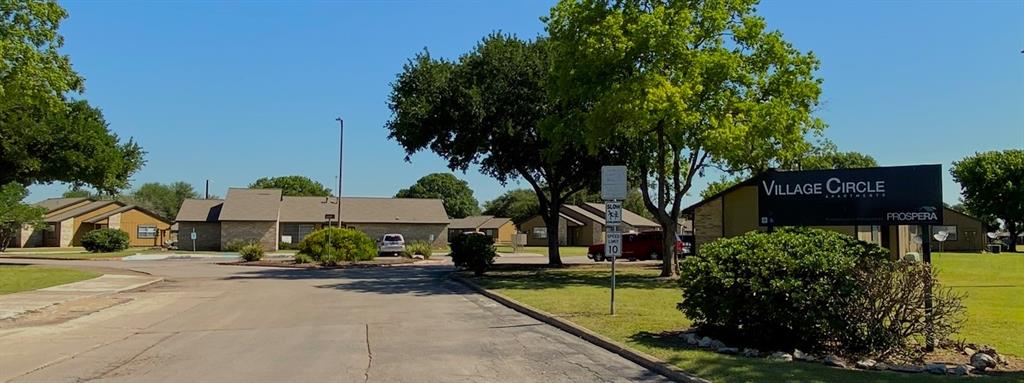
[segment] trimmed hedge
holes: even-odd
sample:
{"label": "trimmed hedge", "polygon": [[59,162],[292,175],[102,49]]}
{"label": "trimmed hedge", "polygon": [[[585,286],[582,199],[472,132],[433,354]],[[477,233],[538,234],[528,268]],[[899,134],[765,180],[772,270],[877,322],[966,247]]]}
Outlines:
{"label": "trimmed hedge", "polygon": [[130,239],[128,233],[117,229],[104,228],[90,231],[84,235],[81,241],[84,248],[91,252],[114,252],[124,250],[128,248],[130,243]]}
{"label": "trimmed hedge", "polygon": [[[357,230],[332,227],[315,231],[305,237],[298,245],[299,254],[306,257],[310,260],[325,265],[334,265],[340,262],[349,262],[373,260],[377,254],[377,248],[375,242],[363,232]],[[295,260],[301,259],[297,255]]]}
{"label": "trimmed hedge", "polygon": [[496,255],[492,237],[486,235],[472,234],[457,234],[450,238],[450,242],[451,251],[450,255],[455,266],[464,269],[472,270],[477,275],[482,275],[490,268]]}

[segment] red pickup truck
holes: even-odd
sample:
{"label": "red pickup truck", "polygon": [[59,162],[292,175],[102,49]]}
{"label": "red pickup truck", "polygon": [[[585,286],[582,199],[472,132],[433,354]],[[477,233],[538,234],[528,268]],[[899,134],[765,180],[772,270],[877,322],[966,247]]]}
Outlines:
{"label": "red pickup truck", "polygon": [[[661,259],[662,245],[662,231],[649,231],[638,233],[626,233],[622,234],[622,238],[623,246],[621,258],[627,259],[631,261],[646,259]],[[597,262],[609,260],[605,255],[605,243],[600,243],[589,246],[587,257]],[[675,252],[680,255],[689,254],[692,247],[692,240],[688,242],[683,238],[677,235],[676,236]]]}

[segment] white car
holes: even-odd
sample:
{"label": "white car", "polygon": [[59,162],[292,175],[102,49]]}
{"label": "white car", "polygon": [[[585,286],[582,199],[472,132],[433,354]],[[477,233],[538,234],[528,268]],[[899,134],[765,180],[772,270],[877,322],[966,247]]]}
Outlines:
{"label": "white car", "polygon": [[385,234],[379,242],[378,249],[378,255],[393,255],[397,256],[406,250],[404,237],[400,234]]}

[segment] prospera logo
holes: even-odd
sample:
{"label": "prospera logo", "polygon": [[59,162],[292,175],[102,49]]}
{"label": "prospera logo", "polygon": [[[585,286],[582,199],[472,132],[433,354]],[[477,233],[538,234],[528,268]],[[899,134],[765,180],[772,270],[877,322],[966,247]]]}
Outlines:
{"label": "prospera logo", "polygon": [[921,211],[911,212],[890,212],[886,213],[886,221],[937,221],[938,217],[936,212],[937,208],[930,206],[925,206],[918,209]]}
{"label": "prospera logo", "polygon": [[800,195],[811,196],[823,196],[827,198],[865,198],[884,197],[886,190],[886,182],[882,180],[870,181],[846,181],[833,176],[823,183],[817,182],[786,184],[778,184],[775,180],[762,182],[763,191],[769,196],[796,196]]}

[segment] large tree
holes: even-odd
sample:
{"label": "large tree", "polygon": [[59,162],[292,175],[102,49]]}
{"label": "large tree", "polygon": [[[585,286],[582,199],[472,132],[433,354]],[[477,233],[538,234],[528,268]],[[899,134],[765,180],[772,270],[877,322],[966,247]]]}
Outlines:
{"label": "large tree", "polygon": [[0,112],[0,181],[0,185],[15,181],[26,186],[35,183],[65,182],[76,186],[89,185],[102,192],[113,193],[128,186],[128,178],[142,166],[144,152],[131,140],[123,142],[109,130],[101,112],[83,100],[71,100],[68,95],[84,91],[82,78],[73,71],[68,57],[58,52],[64,41],[58,30],[61,22],[66,16],[65,10],[52,1],[0,1]]}
{"label": "large tree", "polygon": [[430,150],[447,160],[450,168],[464,170],[473,164],[479,165],[481,171],[504,184],[513,179],[524,179],[537,195],[539,210],[547,227],[549,264],[560,265],[558,225],[561,205],[571,195],[598,182],[600,165],[605,162],[600,151],[589,151],[577,140],[559,138],[556,126],[572,121],[553,98],[549,88],[549,63],[548,47],[544,39],[526,41],[510,36],[493,34],[455,61],[435,58],[424,52],[411,59],[394,83],[389,105],[394,114],[387,124],[391,137],[401,144],[409,155],[421,150]]}
{"label": "large tree", "polygon": [[528,189],[514,189],[506,192],[493,200],[485,202],[483,214],[501,217],[511,218],[516,224],[520,224],[532,217],[540,213],[539,204],[536,193],[532,190]]}
{"label": "large tree", "polygon": [[331,190],[322,184],[307,177],[298,175],[290,175],[292,176],[270,177],[266,177],[258,179],[248,186],[251,188],[265,188],[282,189],[282,194],[286,196],[331,196]]}
{"label": "large tree", "polygon": [[[766,30],[766,21],[755,13],[755,0],[699,1],[637,0],[608,1],[592,0],[561,0],[552,10],[546,24],[553,47],[553,87],[560,102],[585,108],[575,119],[583,122],[582,127],[568,126],[567,137],[582,131],[591,149],[621,144],[634,180],[640,184],[646,206],[665,232],[674,232],[680,214],[682,197],[689,192],[694,180],[711,164],[727,169],[764,168],[791,161],[811,147],[806,138],[824,130],[824,124],[811,115],[820,95],[820,80],[813,75],[820,64],[813,54],[803,53],[784,40],[780,32]],[[665,236],[662,276],[678,276],[673,236]]]}
{"label": "large tree", "polygon": [[42,207],[28,204],[22,201],[28,196],[28,190],[23,186],[14,182],[0,186],[0,252],[5,251],[16,234],[25,227],[34,228],[42,225],[45,211]]}
{"label": "large tree", "polygon": [[454,218],[461,218],[480,214],[479,204],[467,182],[458,178],[452,173],[432,173],[420,178],[408,188],[399,190],[394,197],[403,198],[434,198],[441,199],[449,217]]}
{"label": "large tree", "polygon": [[174,220],[184,200],[187,199],[198,198],[198,194],[190,184],[180,181],[167,184],[156,183],[156,182],[143,184],[136,189],[126,198],[121,198],[136,204],[137,204],[154,212],[169,220]]}
{"label": "large tree", "polygon": [[990,151],[976,154],[954,162],[950,172],[956,182],[960,183],[964,202],[968,210],[980,216],[991,215],[1001,219],[1010,235],[1011,242],[1010,251],[1016,251],[1016,239],[1020,231],[1020,225],[1024,225],[1024,150],[1018,149],[1000,151]]}

